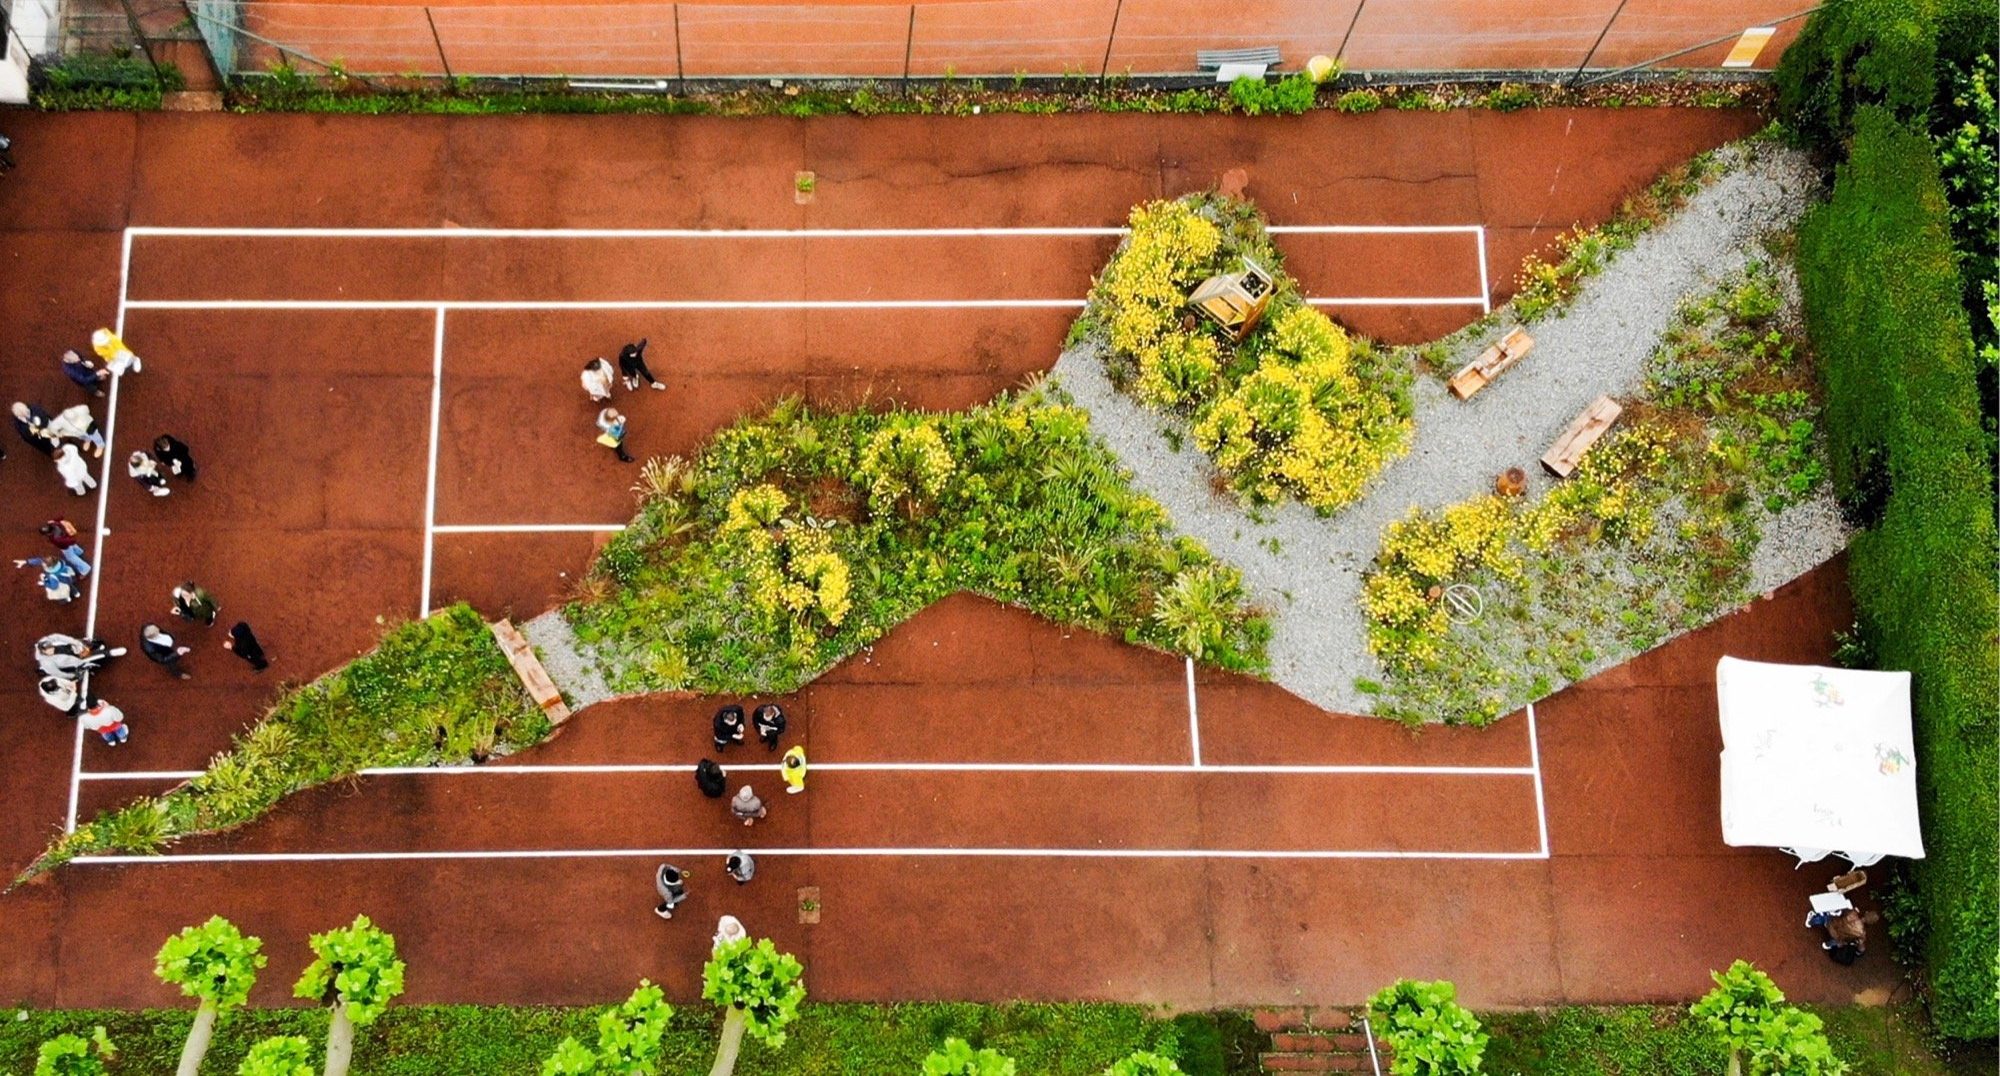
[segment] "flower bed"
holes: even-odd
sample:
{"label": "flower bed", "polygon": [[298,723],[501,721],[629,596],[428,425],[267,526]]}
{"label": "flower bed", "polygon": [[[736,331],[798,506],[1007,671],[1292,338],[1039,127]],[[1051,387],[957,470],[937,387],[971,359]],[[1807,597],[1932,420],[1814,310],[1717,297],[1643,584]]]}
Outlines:
{"label": "flower bed", "polygon": [[[1152,409],[1181,419],[1229,488],[1253,506],[1295,499],[1326,513],[1355,501],[1382,466],[1408,451],[1412,430],[1408,370],[1304,303],[1254,209],[1245,202],[1201,195],[1140,205],[1130,215],[1132,234],[1098,279],[1071,341],[1093,341],[1101,348],[1114,382]],[[1241,270],[1248,258],[1272,273],[1276,289],[1264,321],[1239,344],[1186,311],[1189,291],[1212,275]]]}
{"label": "flower bed", "polygon": [[1191,540],[1171,537],[1159,505],[1133,492],[1108,451],[1091,436],[1084,413],[1032,388],[965,413],[814,413],[794,399],[723,431],[691,461],[664,459],[648,464],[638,519],[606,547],[565,612],[574,630],[615,690],[786,691],[796,688],[933,602],[957,590],[973,591],[1042,615],[1237,670],[1261,670],[1268,627],[1244,602],[1239,577]]}

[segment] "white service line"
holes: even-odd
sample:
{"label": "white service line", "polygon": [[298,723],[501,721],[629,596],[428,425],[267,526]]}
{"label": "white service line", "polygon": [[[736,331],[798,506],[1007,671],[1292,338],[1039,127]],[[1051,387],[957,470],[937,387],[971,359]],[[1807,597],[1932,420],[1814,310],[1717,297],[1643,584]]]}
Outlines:
{"label": "white service line", "polygon": [[[1531,767],[1387,765],[1248,764],[969,762],[892,761],[888,762],[813,762],[812,772],[1094,774],[1373,775],[1414,775],[1455,777],[1535,777],[1537,772]],[[693,773],[694,765],[679,763],[609,763],[591,764],[458,765],[368,768],[358,771],[359,776],[426,776]],[[185,780],[201,775],[201,770],[108,772],[82,773],[83,780]],[[750,764],[727,767],[730,772],[780,772],[779,764]]]}
{"label": "white service line", "polygon": [[1527,705],[1527,720],[1529,732],[1535,799],[1542,856],[1546,859],[1551,853],[1548,819],[1544,791],[1544,783],[1540,760],[1538,731],[1534,703]]}
{"label": "white service line", "polygon": [[628,525],[623,523],[603,524],[433,524],[430,529],[435,534],[524,533],[605,532],[618,532],[627,529]]}
{"label": "white service line", "polygon": [[1483,305],[1485,300],[1479,297],[1309,297],[1304,301],[1311,306],[1433,306],[1456,305]]}
{"label": "white service line", "polygon": [[[114,441],[121,375],[114,375],[107,398],[104,431],[103,465],[100,470],[98,496],[92,540],[91,569],[85,631],[85,639],[94,638],[104,563],[104,544],[109,494],[115,460]],[[68,804],[65,820],[65,833],[74,832],[77,823],[85,730],[79,721],[75,727]],[[122,241],[119,289],[113,332],[122,338],[125,328],[133,234],[128,228]],[[86,672],[83,685],[88,689],[89,676]]]}
{"label": "white service line", "polygon": [[1202,767],[1199,724],[1196,695],[1195,670],[1193,660],[1190,655],[1186,660],[1186,688],[1189,718],[1190,743],[1193,767],[1198,769]]}
{"label": "white service line", "polygon": [[430,615],[433,574],[434,546],[442,381],[446,310],[441,306],[436,308],[434,343],[433,381],[430,406],[427,478],[424,519],[424,545],[421,576],[420,618],[426,618]]}
{"label": "white service line", "polygon": [[[890,847],[758,848],[754,850],[758,857],[852,857],[1144,859],[1465,860],[1504,861],[1539,860],[1549,858],[1541,852],[1480,852],[1404,850],[1298,850],[1118,849]],[[155,855],[82,855],[68,861],[72,864],[127,865],[143,864],[301,862],[659,858],[724,856],[740,848],[720,846],[709,848],[555,849],[369,852],[171,853]]]}
{"label": "white service line", "polygon": [[1483,313],[1491,313],[1491,290],[1487,260],[1486,232],[1482,225],[1477,234],[1477,255],[1481,289],[1482,293],[1481,302]]}
{"label": "white service line", "polygon": [[214,311],[251,310],[445,310],[496,311],[591,310],[831,310],[938,309],[1079,309],[1086,305],[1086,299],[912,299],[890,300],[617,300],[531,301],[509,300],[323,300],[274,299],[176,300],[131,300],[129,306],[142,309]]}
{"label": "white service line", "polygon": [[[806,229],[574,229],[421,227],[405,228],[348,228],[302,227],[291,228],[135,226],[126,229],[128,235],[206,238],[458,238],[641,239],[767,239],[1109,237],[1128,235],[1130,229],[1122,226],[979,227]],[[1410,234],[1483,233],[1483,224],[1458,225],[1271,225],[1266,230],[1274,234]]]}

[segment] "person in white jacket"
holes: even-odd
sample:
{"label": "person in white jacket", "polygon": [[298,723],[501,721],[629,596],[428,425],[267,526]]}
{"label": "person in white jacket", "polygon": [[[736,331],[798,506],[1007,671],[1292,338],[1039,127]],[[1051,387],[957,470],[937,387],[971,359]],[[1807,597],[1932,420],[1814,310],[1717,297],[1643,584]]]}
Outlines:
{"label": "person in white jacket", "polygon": [[140,450],[132,453],[128,460],[128,474],[153,496],[162,497],[168,496],[171,492],[156,460],[147,452]]}
{"label": "person in white jacket", "polygon": [[78,721],[85,729],[98,733],[105,743],[111,746],[117,746],[129,740],[129,732],[122,710],[102,700],[94,700],[78,714]]}
{"label": "person in white jacket", "polygon": [[75,445],[65,443],[55,452],[54,461],[59,474],[70,491],[79,496],[87,495],[88,491],[97,485],[96,479],[91,475],[89,465],[78,452]]}
{"label": "person in white jacket", "polygon": [[615,375],[612,365],[602,356],[594,359],[584,367],[581,376],[582,386],[593,402],[604,402],[611,398]]}
{"label": "person in white jacket", "polygon": [[78,404],[62,410],[49,423],[48,429],[59,438],[81,442],[88,445],[93,455],[101,457],[105,449],[105,439],[86,404]]}

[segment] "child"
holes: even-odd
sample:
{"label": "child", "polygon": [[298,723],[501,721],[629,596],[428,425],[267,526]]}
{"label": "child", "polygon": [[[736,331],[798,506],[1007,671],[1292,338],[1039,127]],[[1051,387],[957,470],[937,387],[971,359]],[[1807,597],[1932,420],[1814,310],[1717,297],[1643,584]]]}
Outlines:
{"label": "child", "polygon": [[804,792],[807,770],[806,752],[803,745],[795,745],[785,752],[781,765],[781,775],[787,785],[787,794],[796,794]]}
{"label": "child", "polygon": [[671,920],[673,916],[673,909],[686,899],[686,877],[677,867],[663,862],[656,871],[656,890],[661,900],[654,910],[656,915],[665,920]]}
{"label": "child", "polygon": [[595,423],[601,432],[597,438],[598,442],[614,450],[620,462],[629,463],[635,461],[623,446],[627,421],[625,417],[615,409],[608,407],[600,410]]}
{"label": "child", "polygon": [[127,372],[141,372],[142,364],[140,358],[130,350],[120,338],[108,328],[101,328],[92,333],[92,346],[95,353],[103,360],[113,377],[121,376]]}
{"label": "child", "polygon": [[129,739],[129,730],[125,723],[122,710],[102,700],[93,700],[78,716],[79,723],[87,730],[98,733],[107,745],[115,747],[124,743]]}
{"label": "child", "polygon": [[51,544],[62,558],[74,569],[79,577],[89,576],[91,569],[77,540],[78,530],[64,518],[59,516],[42,524],[39,531]]}

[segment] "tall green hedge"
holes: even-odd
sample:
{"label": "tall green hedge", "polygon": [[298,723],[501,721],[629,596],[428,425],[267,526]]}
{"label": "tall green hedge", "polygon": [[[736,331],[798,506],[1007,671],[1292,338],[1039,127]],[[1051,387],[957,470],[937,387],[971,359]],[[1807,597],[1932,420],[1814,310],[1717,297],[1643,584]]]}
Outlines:
{"label": "tall green hedge", "polygon": [[1849,160],[1841,166],[1831,200],[1808,215],[1800,230],[1800,269],[1806,312],[1825,382],[1827,423],[1836,487],[1865,529],[1854,541],[1849,571],[1859,617],[1882,667],[1912,671],[1927,858],[1914,866],[1927,929],[1926,952],[1936,1025],[1952,1037],[1991,1037],[2000,1029],[1995,993],[1996,905],[2000,905],[2000,739],[2000,653],[1995,650],[2000,597],[1996,597],[1994,479],[1983,446],[1970,343],[1950,238],[1947,205],[1930,144],[1882,107],[1856,109]]}
{"label": "tall green hedge", "polygon": [[1981,53],[1993,51],[1996,34],[1992,0],[1837,0],[1816,12],[1784,55],[1776,74],[1780,110],[1793,128],[1818,146],[1833,147],[1853,133],[1856,110],[1879,105],[1907,122],[1930,109],[1940,92],[1946,63],[1965,63]]}

